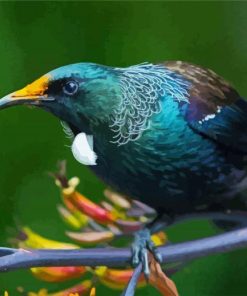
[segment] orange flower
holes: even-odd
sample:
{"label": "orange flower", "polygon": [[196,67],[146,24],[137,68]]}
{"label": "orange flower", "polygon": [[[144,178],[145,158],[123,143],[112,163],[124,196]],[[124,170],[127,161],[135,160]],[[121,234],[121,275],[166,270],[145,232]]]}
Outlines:
{"label": "orange flower", "polygon": [[67,296],[72,294],[73,295],[80,295],[80,296],[84,295],[88,295],[89,292],[92,286],[92,281],[88,280],[85,280],[79,284],[65,290],[55,293],[50,294],[47,296]]}
{"label": "orange flower", "polygon": [[83,195],[81,194],[72,187],[69,187],[64,189],[63,188],[62,192],[64,200],[68,199],[70,203],[77,209],[81,211],[85,214],[90,217],[94,220],[100,223],[105,224],[111,223],[115,221],[116,220],[116,216],[111,212],[101,207],[87,198]]}
{"label": "orange flower", "polygon": [[[131,278],[131,277],[133,273],[133,269],[127,269],[123,270],[117,269],[112,269],[105,267],[98,267],[95,271],[95,273],[98,277],[101,283],[105,285],[110,288],[115,289],[122,290],[127,284]],[[138,287],[146,286],[146,282],[144,276],[141,276],[138,282]]]}
{"label": "orange flower", "polygon": [[20,248],[24,248],[51,249],[76,249],[80,247],[74,244],[56,241],[54,240],[48,239],[40,235],[33,231],[28,227],[23,227],[21,231],[22,233],[22,238],[19,240],[18,245]]}
{"label": "orange flower", "polygon": [[[60,173],[54,175],[56,180],[56,184],[61,188],[62,196],[65,206],[59,205],[58,210],[65,223],[78,232],[66,231],[66,235],[77,243],[84,245],[111,244],[114,239],[138,230],[148,221],[147,211],[141,211],[141,215],[134,216],[130,211],[135,208],[125,197],[106,189],[104,193],[108,201],[103,201],[100,206],[89,199],[76,190],[79,180],[76,176],[68,181],[65,175],[65,166]],[[42,289],[37,293],[29,292],[27,296],[80,296],[85,295],[96,296],[96,289],[92,286],[98,282],[110,288],[120,290],[124,289],[131,278],[133,273],[133,269],[115,269],[104,267],[93,268],[80,266],[76,267],[72,266],[65,267],[40,267],[32,268],[31,271],[35,277],[47,282],[60,282],[81,277],[87,272],[91,272],[93,276],[93,280],[85,280],[79,284],[65,290],[54,293],[48,293],[47,289]],[[77,244],[61,242],[43,237],[32,230],[28,227],[23,227],[21,237],[18,242],[18,246],[22,248],[74,249],[80,248]],[[151,261],[151,274],[149,283],[155,287],[164,295],[177,295],[176,288],[172,281],[168,279],[159,266],[155,262]],[[162,245],[167,242],[167,238],[164,232],[160,232],[152,235],[152,240],[156,246]],[[143,275],[139,279],[137,286],[140,287],[145,286],[147,283]],[[7,291],[3,296],[8,296]],[[105,224],[103,226],[97,223]]]}
{"label": "orange flower", "polygon": [[66,266],[64,267],[42,267],[32,268],[31,270],[34,276],[44,281],[51,282],[60,282],[71,279],[78,278],[84,274],[86,272],[86,268],[81,266],[75,266],[77,267],[71,266]]}
{"label": "orange flower", "polygon": [[68,236],[69,237],[75,241],[83,245],[95,245],[101,243],[105,243],[110,241],[114,238],[114,234],[110,231],[103,231],[101,232],[85,232],[81,233],[71,232],[66,232],[66,233]]}

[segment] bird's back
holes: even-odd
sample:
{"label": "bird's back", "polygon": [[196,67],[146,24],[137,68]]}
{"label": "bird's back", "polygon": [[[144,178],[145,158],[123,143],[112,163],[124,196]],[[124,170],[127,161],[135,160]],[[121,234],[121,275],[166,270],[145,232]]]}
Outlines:
{"label": "bird's back", "polygon": [[247,102],[241,98],[239,94],[231,85],[231,84],[211,70],[203,68],[199,66],[183,62],[171,62],[164,62],[165,67],[181,75],[187,80],[191,82],[189,90],[188,104],[180,103],[180,109],[189,126],[196,131],[211,139],[228,147],[228,148],[247,153]]}
{"label": "bird's back", "polygon": [[[235,192],[239,182],[246,177],[245,162],[245,156],[247,149],[247,105],[230,84],[212,71],[188,63],[178,62],[165,62],[163,66],[165,71],[170,71],[171,77],[174,81],[174,90],[178,92],[182,90],[176,85],[176,78],[180,87],[184,84],[187,95],[185,100],[169,94],[159,98],[161,108],[159,112],[154,112],[148,119],[148,123],[138,136],[118,146],[109,146],[110,153],[99,148],[99,165],[92,169],[109,184],[118,190],[143,201],[157,209],[162,208],[170,212],[187,212],[205,206],[224,201],[224,193]],[[96,141],[96,148],[103,145]],[[173,80],[167,82],[171,86]],[[133,120],[131,128],[135,128]],[[141,98],[145,103],[145,96]],[[131,86],[131,79],[128,84]]]}

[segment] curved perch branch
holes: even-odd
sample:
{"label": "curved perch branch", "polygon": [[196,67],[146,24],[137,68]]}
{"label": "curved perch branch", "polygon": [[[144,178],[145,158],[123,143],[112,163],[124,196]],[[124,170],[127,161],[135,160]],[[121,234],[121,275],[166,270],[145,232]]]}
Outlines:
{"label": "curved perch branch", "polygon": [[[47,266],[93,266],[123,267],[130,264],[131,254],[131,249],[127,248],[103,248],[66,250],[36,249],[29,250],[5,248],[0,248],[0,270],[1,272],[24,268]],[[181,243],[164,246],[158,248],[162,256],[162,260],[166,263],[183,262],[209,255],[218,253],[227,252],[236,249],[247,247],[247,227],[210,237]]]}

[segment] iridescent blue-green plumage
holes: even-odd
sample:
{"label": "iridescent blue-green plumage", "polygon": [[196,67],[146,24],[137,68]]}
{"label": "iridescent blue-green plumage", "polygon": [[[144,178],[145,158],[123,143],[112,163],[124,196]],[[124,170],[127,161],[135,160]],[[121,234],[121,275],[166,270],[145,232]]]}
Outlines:
{"label": "iridescent blue-green plumage", "polygon": [[[45,94],[55,100],[44,102],[39,104],[67,123],[75,136],[81,132],[92,135],[94,140],[94,150],[97,155],[97,165],[91,167],[94,172],[109,185],[130,197],[139,199],[160,211],[172,216],[180,214],[210,209],[216,206],[228,207],[231,200],[243,187],[247,174],[246,166],[247,142],[247,104],[227,82],[213,72],[191,64],[180,62],[168,62],[157,65],[146,63],[126,68],[116,68],[87,63],[69,65],[55,70],[49,73],[51,79]],[[78,91],[69,97],[64,91],[64,85],[70,81],[75,81],[79,86]]]}

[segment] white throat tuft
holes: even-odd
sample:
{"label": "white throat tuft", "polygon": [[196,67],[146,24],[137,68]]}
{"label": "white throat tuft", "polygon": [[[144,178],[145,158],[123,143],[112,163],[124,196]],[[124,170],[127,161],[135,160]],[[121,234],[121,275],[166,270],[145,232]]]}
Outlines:
{"label": "white throat tuft", "polygon": [[93,150],[93,137],[92,135],[88,135],[82,132],[78,134],[77,134],[73,141],[72,147],[71,147],[73,155],[77,161],[85,165],[96,165],[97,156],[95,152]]}

